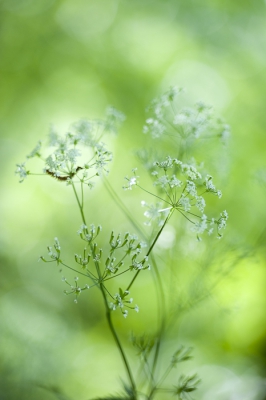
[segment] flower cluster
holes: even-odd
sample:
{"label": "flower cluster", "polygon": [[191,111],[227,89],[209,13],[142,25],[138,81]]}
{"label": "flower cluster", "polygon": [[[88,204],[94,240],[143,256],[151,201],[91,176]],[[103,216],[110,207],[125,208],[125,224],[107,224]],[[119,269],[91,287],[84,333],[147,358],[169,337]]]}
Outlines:
{"label": "flower cluster", "polygon": [[124,185],[123,188],[125,190],[132,190],[132,187],[136,186],[138,184],[138,180],[139,176],[136,175],[137,168],[133,168],[132,170],[133,176],[129,177],[131,178],[125,177],[126,182],[127,180],[127,185]]}
{"label": "flower cluster", "polygon": [[156,223],[159,227],[163,225],[164,220],[168,212],[168,207],[167,209],[163,209],[163,202],[159,202],[153,203],[150,204],[143,200],[141,202],[141,206],[146,208],[146,212],[145,210],[144,215],[147,219],[148,220],[143,223],[147,226],[151,226],[153,221],[157,222]]}
{"label": "flower cluster", "polygon": [[42,256],[40,256],[40,260],[44,261],[45,262],[54,262],[54,260],[57,264],[58,266],[61,262],[60,256],[61,252],[61,249],[59,241],[57,237],[55,237],[54,240],[54,246],[47,246],[48,254],[48,255],[50,258],[50,260],[48,261]]}
{"label": "flower cluster", "polygon": [[[199,235],[206,231],[211,235],[214,231],[213,226],[216,225],[217,229],[217,234],[220,239],[221,235],[220,231],[225,228],[228,215],[225,210],[217,221],[213,218],[209,219],[205,214],[206,201],[203,196],[208,193],[215,195],[220,199],[223,193],[215,187],[212,176],[208,175],[204,178],[194,165],[181,162],[179,159],[168,157],[162,161],[156,161],[154,164],[154,171],[151,172],[155,185],[164,196],[165,203],[169,205],[168,209],[175,208],[189,220],[193,225],[193,230]],[[157,211],[161,212],[162,210]]]}
{"label": "flower cluster", "polygon": [[64,290],[64,293],[67,295],[74,294],[75,296],[74,303],[77,303],[78,301],[78,297],[81,293],[81,292],[85,290],[90,289],[90,286],[87,284],[86,284],[82,287],[78,286],[78,277],[75,277],[74,279],[75,285],[71,285],[64,276],[63,278],[62,276],[62,281],[66,283],[70,288],[70,290]]}
{"label": "flower cluster", "polygon": [[31,172],[26,169],[26,162],[22,162],[24,163],[16,164],[17,169],[16,167],[15,174],[17,174],[19,177],[19,182],[22,183],[30,173]]}
{"label": "flower cluster", "polygon": [[[130,271],[144,269],[150,269],[150,265],[145,263],[149,260],[145,255],[142,260],[138,262],[137,257],[142,253],[142,249],[146,247],[146,243],[139,241],[137,235],[131,235],[127,232],[122,239],[119,233],[116,238],[113,231],[110,237],[109,244],[110,246],[109,255],[106,259],[105,264],[104,277],[110,277],[116,275],[125,264],[127,258],[131,257],[128,265],[127,271]],[[120,249],[120,253],[123,248],[123,250],[118,260],[117,259],[116,254]]]}
{"label": "flower cluster", "polygon": [[[214,231],[214,226],[216,226],[217,238],[222,237],[221,230],[225,228],[228,215],[226,211],[220,214],[220,219],[208,218],[205,213],[206,201],[205,197],[208,193],[216,196],[220,199],[223,193],[214,185],[212,176],[208,175],[204,178],[195,165],[182,162],[176,158],[168,156],[160,161],[155,161],[151,170],[151,176],[153,180],[153,185],[157,188],[159,195],[149,192],[151,194],[162,201],[155,204],[148,204],[145,200],[140,203],[147,209],[143,215],[149,220],[145,225],[150,225],[152,220],[157,220],[158,225],[162,226],[163,222],[169,211],[174,209],[178,211],[188,220],[193,224],[193,230],[199,235],[206,231],[210,236]],[[139,186],[135,170],[137,169],[133,169],[134,176],[130,178],[126,177],[128,183],[125,189],[130,189],[134,186]]]}
{"label": "flower cluster", "polygon": [[[86,184],[91,188],[93,184],[92,178],[99,176],[103,173],[108,173],[108,165],[112,160],[112,154],[101,140],[102,136],[107,132],[117,132],[117,127],[124,119],[123,114],[112,107],[108,107],[105,120],[81,120],[71,125],[69,131],[62,137],[52,128],[49,135],[48,146],[52,151],[42,151],[42,143],[40,140],[37,145],[28,155],[27,159],[35,157],[40,158],[44,163],[43,173],[51,176],[60,181],[66,181],[69,185],[74,178]],[[26,167],[26,162],[17,165],[16,174],[18,174],[21,182],[31,173]]]}
{"label": "flower cluster", "polygon": [[[138,305],[132,306],[131,305],[133,302],[133,298],[131,298],[127,299],[127,295],[128,296],[130,292],[127,290],[123,291],[120,287],[119,289],[119,293],[117,293],[113,296],[113,300],[109,304],[110,309],[114,311],[118,308],[120,309],[125,319],[128,315],[128,309],[133,309],[137,312],[139,312],[139,308]],[[127,309],[123,309],[126,307]]]}
{"label": "flower cluster", "polygon": [[102,230],[102,226],[100,225],[97,226],[97,229],[94,224],[90,224],[90,228],[89,228],[84,224],[83,223],[77,232],[81,239],[88,242],[88,243],[92,243],[96,238]]}
{"label": "flower cluster", "polygon": [[204,138],[213,137],[215,136],[221,138],[224,142],[230,134],[230,127],[220,118],[214,117],[212,108],[202,102],[197,102],[192,109],[192,107],[185,107],[178,109],[176,102],[178,96],[185,91],[181,88],[172,87],[161,96],[153,100],[148,110],[152,114],[146,121],[143,130],[144,134],[150,134],[155,140],[165,135],[174,136],[178,136],[184,139],[190,138],[195,139],[204,136]]}
{"label": "flower cluster", "polygon": [[141,270],[150,270],[147,256],[141,256],[142,251],[147,245],[143,242],[138,240],[138,237],[127,232],[122,236],[121,234],[115,235],[112,230],[109,241],[109,251],[105,254],[107,249],[98,249],[98,245],[95,240],[103,229],[99,224],[97,227],[92,223],[89,227],[83,223],[77,232],[79,236],[86,244],[82,254],[74,254],[75,263],[78,264],[78,269],[66,264],[61,258],[61,247],[58,238],[54,238],[54,245],[47,247],[49,260],[41,256],[39,259],[45,262],[55,262],[59,265],[68,269],[90,280],[93,284],[81,286],[77,284],[78,279],[76,276],[74,285],[70,284],[64,276],[62,280],[68,285],[70,289],[63,292],[66,294],[75,294],[75,303],[82,291],[102,284],[110,297],[110,308],[114,310],[123,308],[122,313],[126,317],[128,313],[124,308],[133,309],[138,312],[139,310],[138,306],[131,306],[133,299],[125,299],[129,293],[128,289],[123,292],[119,289],[119,293],[112,296],[106,286],[107,281],[127,272],[137,272]]}

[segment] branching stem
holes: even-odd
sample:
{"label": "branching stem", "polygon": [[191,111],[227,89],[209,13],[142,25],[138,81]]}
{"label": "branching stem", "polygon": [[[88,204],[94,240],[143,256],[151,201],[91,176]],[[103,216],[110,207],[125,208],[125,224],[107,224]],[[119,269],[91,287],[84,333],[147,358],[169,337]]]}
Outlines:
{"label": "branching stem", "polygon": [[[99,287],[103,297],[105,308],[107,322],[110,330],[117,346],[124,364],[131,386],[132,390],[134,394],[134,399],[137,399],[136,394],[136,387],[131,370],[131,369],[119,338],[113,324],[111,315],[111,311],[108,302],[106,294],[104,285],[102,282],[102,277],[99,264],[97,260],[94,261],[99,280]],[[83,206],[83,202],[81,202],[77,193],[74,183],[72,181],[72,187],[77,201],[81,216],[83,224],[87,227]],[[90,247],[94,260],[95,256],[94,249],[92,243],[90,243]]]}

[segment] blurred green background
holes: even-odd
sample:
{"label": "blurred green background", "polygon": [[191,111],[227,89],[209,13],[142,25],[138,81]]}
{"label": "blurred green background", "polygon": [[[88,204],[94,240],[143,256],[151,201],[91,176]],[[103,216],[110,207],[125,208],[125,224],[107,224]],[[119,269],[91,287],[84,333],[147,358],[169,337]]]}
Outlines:
{"label": "blurred green background", "polygon": [[[52,400],[60,397],[59,392],[66,394],[69,399],[85,399],[117,391],[124,376],[120,359],[106,326],[99,294],[91,292],[82,297],[77,305],[62,293],[65,288],[55,266],[36,262],[56,235],[66,247],[76,242],[76,231],[80,225],[79,215],[70,189],[52,180],[30,178],[20,185],[14,173],[16,163],[22,162],[38,140],[44,138],[53,123],[63,134],[70,124],[80,118],[102,117],[106,106],[111,104],[126,114],[127,118],[117,138],[109,142],[115,154],[110,179],[117,192],[141,220],[143,211],[138,205],[144,194],[127,195],[122,191],[123,179],[136,164],[133,150],[147,143],[141,130],[146,117],[145,108],[152,98],[172,85],[185,87],[192,103],[200,99],[214,106],[232,127],[232,136],[225,159],[220,159],[218,169],[225,172],[219,183],[224,195],[218,207],[228,210],[230,226],[225,241],[206,243],[204,251],[190,247],[182,236],[183,246],[188,249],[182,256],[182,265],[201,282],[212,278],[212,272],[200,270],[200,266],[214,254],[214,263],[224,271],[222,280],[203,301],[176,316],[177,323],[169,333],[164,349],[165,360],[170,357],[172,349],[182,343],[194,347],[194,360],[185,367],[185,371],[197,372],[203,380],[197,398],[204,400],[254,400],[266,398],[266,315],[265,226],[266,174],[257,179],[257,171],[266,168],[265,106],[266,102],[266,2],[262,0],[243,0],[238,2],[227,0],[104,0],[0,0],[1,86],[0,95],[1,206],[0,342],[0,399],[37,399]],[[107,233],[112,229],[132,230],[122,213],[115,206],[103,186],[99,186],[88,194],[88,218],[106,227]],[[122,338],[133,360],[134,352],[128,343],[130,329],[151,332],[156,326],[155,305],[140,295],[140,313],[126,319],[116,318]],[[177,279],[176,291],[181,297],[192,297],[196,280],[181,289]],[[153,290],[149,276],[140,281],[140,286]],[[175,300],[169,294],[169,303]]]}

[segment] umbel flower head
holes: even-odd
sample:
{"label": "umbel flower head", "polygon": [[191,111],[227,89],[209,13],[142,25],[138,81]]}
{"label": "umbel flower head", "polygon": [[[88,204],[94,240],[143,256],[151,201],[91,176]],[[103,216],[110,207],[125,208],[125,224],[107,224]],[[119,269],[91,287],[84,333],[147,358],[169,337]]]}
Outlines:
{"label": "umbel flower head", "polygon": [[[103,120],[81,120],[73,124],[65,135],[61,136],[52,128],[49,134],[48,149],[42,149],[42,143],[40,140],[35,148],[28,154],[27,159],[35,157],[41,159],[44,163],[43,173],[51,176],[55,178],[59,181],[66,181],[68,184],[74,177],[91,187],[93,186],[92,178],[99,176],[103,173],[108,173],[108,165],[112,158],[112,154],[101,140],[104,134],[108,132],[117,133],[117,127],[125,118],[123,114],[112,107],[109,107],[106,112],[106,118]],[[21,182],[31,173],[26,167],[26,162],[17,165],[16,174],[18,174]]]}
{"label": "umbel flower head", "polygon": [[[138,273],[139,271],[150,270],[150,266],[148,256],[142,254],[143,250],[147,245],[145,242],[139,241],[137,236],[128,232],[123,235],[119,232],[116,236],[112,230],[109,242],[109,249],[98,248],[96,240],[102,229],[101,224],[96,227],[93,223],[89,226],[82,224],[77,232],[81,240],[85,242],[85,246],[81,254],[74,253],[75,265],[69,265],[61,258],[61,247],[58,238],[55,236],[53,246],[47,246],[47,257],[40,256],[39,260],[48,263],[56,263],[60,268],[61,273],[63,267],[81,276],[82,280],[86,282],[85,284],[78,284],[79,279],[77,275],[72,283],[63,275],[62,280],[69,288],[63,292],[67,295],[74,295],[74,302],[77,303],[78,299],[82,292],[102,284],[107,294],[108,306],[112,311],[119,310],[125,319],[128,315],[129,310],[133,310],[138,313],[139,309],[138,305],[133,305],[133,298],[129,297],[129,288],[122,290],[120,287],[118,292],[113,295],[107,288],[106,284],[111,279],[116,278],[125,273]],[[101,271],[99,275],[96,271]]]}
{"label": "umbel flower head", "polygon": [[[228,218],[227,212],[223,211],[218,219],[208,218],[205,213],[206,201],[205,199],[207,194],[215,195],[220,199],[223,193],[214,185],[212,176],[207,174],[204,178],[193,164],[184,163],[176,158],[168,157],[161,161],[155,161],[151,170],[151,177],[159,195],[146,190],[145,191],[154,196],[161,201],[150,205],[145,201],[140,202],[147,209],[144,214],[148,219],[148,226],[155,218],[161,226],[167,214],[175,210],[182,214],[186,219],[192,223],[192,230],[196,232],[198,239],[200,234],[206,232],[210,235],[216,232],[218,239],[222,237],[221,231],[226,227],[226,222]],[[136,169],[132,169],[134,175],[130,178],[126,177],[127,184],[123,187],[130,190],[135,186],[140,187],[136,173]]]}
{"label": "umbel flower head", "polygon": [[177,105],[177,99],[184,92],[183,88],[172,87],[159,97],[153,100],[147,110],[150,114],[143,128],[143,132],[146,134],[150,134],[154,139],[160,139],[164,136],[178,137],[184,139],[197,139],[204,135],[204,138],[216,137],[220,138],[224,143],[230,134],[230,127],[220,118],[214,116],[212,108],[201,101],[197,102],[193,107],[187,107],[179,108]]}

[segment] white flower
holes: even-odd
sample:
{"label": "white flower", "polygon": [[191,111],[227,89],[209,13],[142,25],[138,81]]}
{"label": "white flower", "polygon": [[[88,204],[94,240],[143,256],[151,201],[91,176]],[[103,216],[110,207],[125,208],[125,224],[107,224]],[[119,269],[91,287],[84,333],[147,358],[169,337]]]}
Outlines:
{"label": "white flower", "polygon": [[207,191],[214,192],[216,191],[216,188],[212,181],[212,176],[208,175],[207,175],[205,179],[205,183]]}
{"label": "white flower", "polygon": [[182,125],[189,122],[189,117],[187,115],[180,113],[176,115],[173,122],[176,125]]}
{"label": "white flower", "polygon": [[150,225],[152,220],[156,220],[157,219],[160,226],[162,218],[164,218],[165,214],[169,209],[170,208],[164,209],[162,211],[162,203],[150,204],[147,203],[143,201],[141,202],[142,206],[147,207],[147,209],[144,213],[144,216],[150,220],[147,222],[145,222],[145,225]]}
{"label": "white flower", "polygon": [[208,227],[207,224],[207,217],[204,213],[201,218],[198,222],[196,222],[192,229],[197,233],[200,234],[204,233],[204,232],[207,228]]}
{"label": "white flower", "polygon": [[189,180],[187,180],[186,186],[186,190],[188,194],[189,193],[192,197],[197,197],[197,192],[195,183]]}
{"label": "white flower", "polygon": [[166,129],[165,125],[157,119],[150,118],[146,120],[146,124],[148,124],[143,127],[143,133],[150,133],[153,138],[158,138],[162,136]]}
{"label": "white flower", "polygon": [[42,144],[41,140],[40,142],[39,140],[36,146],[28,156],[27,154],[27,158],[31,158],[36,157],[34,156],[40,157],[40,151]]}
{"label": "white flower", "polygon": [[113,121],[114,122],[122,122],[126,119],[125,115],[114,107],[113,106],[109,106],[108,108],[107,106],[106,113],[107,117]]}
{"label": "white flower", "polygon": [[112,302],[110,302],[109,305],[110,309],[114,311],[116,310],[116,305]]}
{"label": "white flower", "polygon": [[169,180],[167,175],[162,175],[164,176],[159,177],[154,183],[155,186],[159,186],[163,189],[165,189],[169,184]]}
{"label": "white flower", "polygon": [[196,167],[190,164],[183,164],[182,162],[181,166],[182,172],[186,174],[189,179],[192,180],[201,179],[201,174],[197,171]]}
{"label": "white flower", "polygon": [[220,217],[218,221],[218,230],[224,229],[225,228],[227,224],[228,214],[226,210],[224,210],[220,215]]}
{"label": "white flower", "polygon": [[24,181],[24,180],[27,176],[28,175],[27,171],[25,167],[25,162],[23,163],[15,165],[17,166],[16,172],[15,170],[15,173],[19,175],[20,179],[20,183]]}
{"label": "white flower", "polygon": [[227,220],[229,216],[228,215],[227,211],[225,209],[221,214],[221,216],[225,218]]}
{"label": "white flower", "polygon": [[191,208],[190,199],[183,194],[182,195],[178,203],[178,204],[182,206],[186,212],[190,211]]}
{"label": "white flower", "polygon": [[81,152],[78,150],[74,148],[70,149],[66,152],[66,159],[70,161],[71,163],[75,164],[76,162],[77,157],[81,156]]}
{"label": "white flower", "polygon": [[196,206],[203,214],[206,204],[206,203],[203,197],[201,196],[197,196],[196,199]]}
{"label": "white flower", "polygon": [[171,179],[172,180],[169,180],[170,187],[172,188],[177,187],[181,187],[183,184],[183,182],[178,179],[174,174]]}
{"label": "white flower", "polygon": [[131,187],[135,185],[136,185],[137,181],[136,177],[131,177],[129,180],[129,186]]}
{"label": "white flower", "polygon": [[127,186],[123,186],[123,189],[126,190],[132,190],[132,187],[137,185],[138,182],[137,181],[138,176],[136,176],[135,173],[137,170],[137,168],[133,168],[135,169],[132,169],[132,171],[134,174],[134,176],[130,177],[132,178],[125,177],[125,178],[128,183],[128,185]]}

